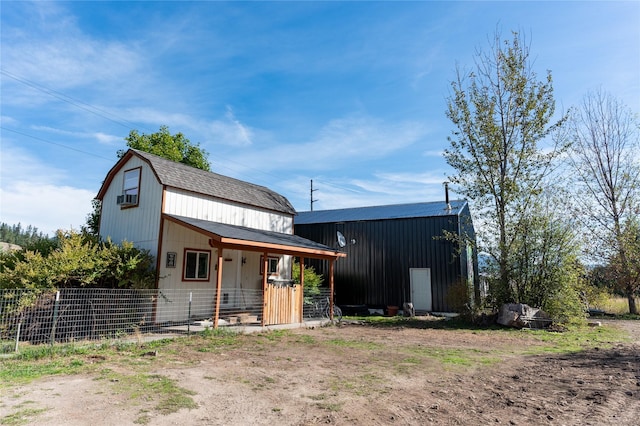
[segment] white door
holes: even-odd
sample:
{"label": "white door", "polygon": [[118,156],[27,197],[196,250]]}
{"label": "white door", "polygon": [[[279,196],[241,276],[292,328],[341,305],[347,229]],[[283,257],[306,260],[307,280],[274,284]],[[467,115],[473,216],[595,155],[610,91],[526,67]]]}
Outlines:
{"label": "white door", "polygon": [[415,310],[420,311],[425,311],[432,312],[432,298],[431,287],[430,268],[410,268],[411,301],[412,301]]}
{"label": "white door", "polygon": [[238,270],[241,266],[241,258],[238,251],[232,250],[225,250],[224,252],[223,261],[221,297],[220,301],[221,305],[225,307],[236,306],[239,298],[238,283],[239,283],[238,279],[239,275]]}

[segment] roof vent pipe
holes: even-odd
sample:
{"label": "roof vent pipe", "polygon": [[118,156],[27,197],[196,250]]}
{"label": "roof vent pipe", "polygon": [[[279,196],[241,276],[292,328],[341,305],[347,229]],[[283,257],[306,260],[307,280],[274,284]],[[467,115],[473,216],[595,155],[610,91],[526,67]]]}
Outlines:
{"label": "roof vent pipe", "polygon": [[444,182],[445,194],[446,209],[449,210],[453,209],[452,208],[449,199],[449,191],[448,182]]}

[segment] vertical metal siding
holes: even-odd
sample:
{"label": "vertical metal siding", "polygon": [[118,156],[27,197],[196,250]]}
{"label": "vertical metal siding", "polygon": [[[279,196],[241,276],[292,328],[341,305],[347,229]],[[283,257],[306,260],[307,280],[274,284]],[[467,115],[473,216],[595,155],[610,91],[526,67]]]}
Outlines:
{"label": "vertical metal siding", "polygon": [[[348,242],[355,238],[356,244],[345,247],[347,258],[336,261],[335,277],[337,301],[341,304],[365,304],[371,306],[401,305],[410,299],[410,268],[430,268],[431,272],[433,311],[449,311],[447,296],[450,288],[464,277],[461,258],[457,256],[455,244],[447,240],[435,238],[443,236],[443,229],[457,233],[459,229],[458,216],[453,215],[422,218],[399,219],[338,223],[308,224],[295,225],[295,234],[336,248],[336,231],[343,232]],[[328,266],[321,262],[310,261],[317,271],[326,276]]]}

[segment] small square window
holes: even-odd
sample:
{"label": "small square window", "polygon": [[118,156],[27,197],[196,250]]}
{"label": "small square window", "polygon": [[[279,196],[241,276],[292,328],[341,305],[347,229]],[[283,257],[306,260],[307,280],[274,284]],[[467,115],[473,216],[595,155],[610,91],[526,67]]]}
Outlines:
{"label": "small square window", "polygon": [[[267,271],[268,275],[277,275],[278,273],[279,258],[277,257],[268,257],[267,260],[267,266],[268,270]],[[261,256],[260,265],[260,274],[264,274],[264,256]]]}

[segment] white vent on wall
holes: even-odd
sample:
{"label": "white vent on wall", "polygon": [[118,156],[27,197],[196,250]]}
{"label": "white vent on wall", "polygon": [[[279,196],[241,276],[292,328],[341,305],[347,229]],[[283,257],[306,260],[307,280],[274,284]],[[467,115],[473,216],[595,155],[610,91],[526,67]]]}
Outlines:
{"label": "white vent on wall", "polygon": [[125,194],[117,196],[117,204],[122,206],[135,205],[137,204],[137,194]]}

